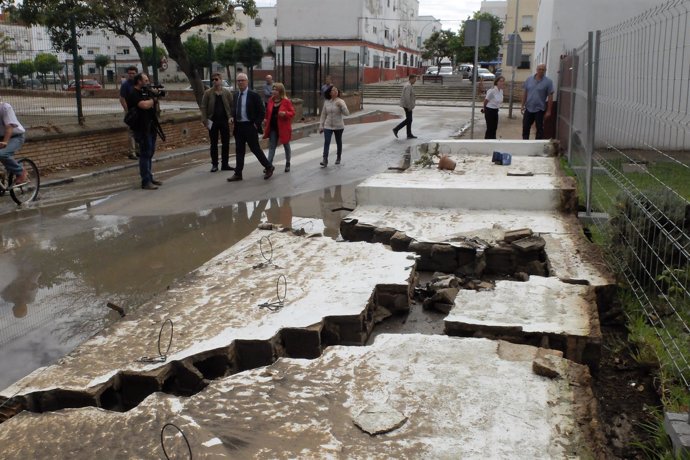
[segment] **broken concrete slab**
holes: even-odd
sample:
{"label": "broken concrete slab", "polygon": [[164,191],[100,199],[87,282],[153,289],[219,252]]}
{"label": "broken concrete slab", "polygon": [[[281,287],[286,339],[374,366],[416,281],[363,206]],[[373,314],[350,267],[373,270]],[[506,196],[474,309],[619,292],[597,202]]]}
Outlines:
{"label": "broken concrete slab", "polygon": [[[423,208],[395,208],[380,206],[359,206],[341,222],[341,233],[345,239],[352,239],[353,228],[366,228],[371,236],[377,228],[394,228],[398,231],[390,241],[392,250],[420,251],[420,270],[434,270],[451,267],[447,256],[437,263],[432,259],[431,248],[443,244],[456,248],[458,272],[465,274],[482,274],[485,270],[499,272],[495,266],[503,266],[509,275],[514,276],[509,269],[536,274],[554,276],[568,283],[593,285],[597,288],[599,306],[610,304],[615,283],[596,247],[583,236],[581,227],[575,216],[552,212],[500,211],[501,212]],[[487,267],[480,266],[493,251],[498,255],[499,250],[494,248],[501,244],[512,229],[524,229],[520,235],[531,232],[539,237],[538,247],[544,241],[543,251],[536,251],[537,256],[544,253],[548,261],[533,260],[541,266],[532,266],[533,255],[511,252],[508,266],[495,257],[494,264]],[[358,241],[372,241],[355,232]]]}
{"label": "broken concrete slab", "polygon": [[[96,406],[116,410],[128,410],[154,391],[166,391],[178,394],[192,394],[205,386],[209,380],[240,370],[270,364],[279,356],[315,358],[327,346],[335,344],[364,344],[371,331],[376,309],[380,306],[392,311],[408,311],[414,276],[414,263],[408,259],[409,253],[394,253],[383,246],[360,243],[340,244],[329,238],[308,238],[288,233],[256,230],[236,245],[203,265],[168,290],[80,346],[57,364],[38,370],[1,392],[0,396],[20,402],[23,408],[38,412],[68,407]],[[139,362],[143,356],[157,357],[159,330],[168,319],[174,326],[174,336],[165,362]],[[278,301],[283,293],[286,298],[282,307]]]}
{"label": "broken concrete slab", "polygon": [[446,334],[461,336],[488,337],[535,345],[540,345],[562,351],[566,358],[595,367],[598,366],[601,344],[601,333],[599,325],[595,294],[592,287],[564,283],[555,278],[546,278],[531,276],[528,282],[497,281],[494,290],[476,292],[460,290],[455,300],[455,306],[444,321]]}
{"label": "broken concrete slab", "polygon": [[[606,458],[598,446],[601,440],[596,423],[596,402],[591,392],[588,368],[560,358],[564,378],[551,380],[532,372],[532,361],[541,354],[538,348],[498,341],[413,334],[378,336],[373,345],[361,347],[332,346],[315,360],[281,359],[267,368],[246,371],[214,381],[200,393],[185,398],[156,392],[129,412],[117,413],[94,408],[68,409],[52,413],[36,414],[25,412],[4,423],[0,432],[0,457],[8,460],[46,457],[80,459],[109,458],[115,453],[124,458],[157,458],[161,456],[161,430],[166,423],[174,423],[188,439],[194,458],[367,458],[384,456],[390,458]],[[382,403],[408,418],[406,422],[391,432],[374,436],[362,432],[351,420],[374,403]],[[171,431],[162,439],[168,450],[187,457],[187,447]]]}
{"label": "broken concrete slab", "polygon": [[485,156],[490,160],[494,151],[509,153],[514,157],[529,156],[554,156],[557,152],[557,145],[553,142],[549,140],[519,140],[521,141],[479,139],[475,140],[466,139],[458,140],[433,140],[423,144],[418,147],[420,151],[429,151],[444,154],[458,155],[463,154],[480,154]]}
{"label": "broken concrete slab", "polygon": [[[483,157],[475,156],[466,156],[458,159],[458,168],[452,172],[429,169],[413,169],[394,174],[390,173],[379,174],[367,179],[356,187],[356,197],[358,205],[372,205],[406,207],[418,207],[433,206],[439,208],[497,210],[524,210],[541,211],[558,210],[570,212],[575,210],[576,192],[575,183],[572,178],[560,176],[557,172],[557,161],[552,158],[542,158],[524,157],[514,161],[512,166],[494,166]],[[531,177],[509,177],[505,175],[511,168],[528,168],[536,173]]]}

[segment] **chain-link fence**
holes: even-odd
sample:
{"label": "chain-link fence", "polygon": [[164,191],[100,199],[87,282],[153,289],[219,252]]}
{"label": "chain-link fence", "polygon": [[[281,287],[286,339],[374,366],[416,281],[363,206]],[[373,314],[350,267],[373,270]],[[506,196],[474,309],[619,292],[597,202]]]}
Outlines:
{"label": "chain-link fence", "polygon": [[630,303],[636,308],[626,310],[630,324],[640,324],[639,330],[650,335],[645,339],[656,350],[662,371],[690,391],[690,174],[690,118],[688,114],[690,79],[687,70],[690,63],[690,0],[672,0],[614,27],[589,34],[588,40],[561,60],[559,136],[563,147],[567,149],[569,163],[577,177],[584,200],[584,213],[591,219],[593,238],[607,248],[611,265],[630,287]]}

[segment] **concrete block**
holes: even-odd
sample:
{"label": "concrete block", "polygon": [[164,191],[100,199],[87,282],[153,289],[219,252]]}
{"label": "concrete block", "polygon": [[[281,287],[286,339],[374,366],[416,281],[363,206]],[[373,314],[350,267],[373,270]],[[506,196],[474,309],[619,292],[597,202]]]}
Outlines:
{"label": "concrete block", "polygon": [[671,439],[673,446],[675,455],[682,459],[690,458],[690,414],[686,413],[676,413],[666,412],[664,419],[664,429]]}
{"label": "concrete block", "polygon": [[506,231],[503,238],[505,242],[511,243],[511,242],[532,236],[533,232],[530,228],[525,228],[521,229],[513,230]]}

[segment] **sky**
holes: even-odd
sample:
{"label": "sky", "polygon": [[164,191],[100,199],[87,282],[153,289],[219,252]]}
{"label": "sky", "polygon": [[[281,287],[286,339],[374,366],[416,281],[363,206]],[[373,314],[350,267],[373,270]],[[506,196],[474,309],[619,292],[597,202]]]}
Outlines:
{"label": "sky", "polygon": [[[419,0],[419,16],[430,15],[441,21],[444,29],[449,29],[454,32],[458,31],[461,21],[463,21],[480,9],[481,4],[481,0]],[[255,0],[257,6],[262,7],[271,6],[275,6],[277,0]]]}

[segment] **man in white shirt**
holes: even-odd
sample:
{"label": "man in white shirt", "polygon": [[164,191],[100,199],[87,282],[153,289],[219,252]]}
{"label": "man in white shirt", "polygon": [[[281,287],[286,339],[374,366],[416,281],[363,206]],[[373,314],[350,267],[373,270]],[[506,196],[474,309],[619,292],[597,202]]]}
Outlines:
{"label": "man in white shirt", "polygon": [[12,173],[15,177],[13,186],[18,186],[26,184],[28,179],[26,170],[13,158],[15,152],[21,148],[25,141],[25,129],[18,120],[12,106],[8,103],[4,102],[0,104],[0,137],[2,140],[0,143],[0,161],[11,175]]}

